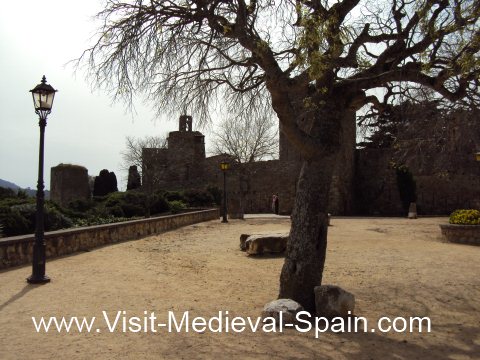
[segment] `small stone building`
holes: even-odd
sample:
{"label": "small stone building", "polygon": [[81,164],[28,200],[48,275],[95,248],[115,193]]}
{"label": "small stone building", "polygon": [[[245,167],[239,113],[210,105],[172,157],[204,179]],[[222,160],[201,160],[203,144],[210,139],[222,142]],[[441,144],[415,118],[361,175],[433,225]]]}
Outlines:
{"label": "small stone building", "polygon": [[87,200],[91,198],[91,190],[89,184],[88,170],[83,166],[68,164],[60,164],[51,168],[50,199],[53,201],[63,206],[67,206],[71,201],[78,200]]}

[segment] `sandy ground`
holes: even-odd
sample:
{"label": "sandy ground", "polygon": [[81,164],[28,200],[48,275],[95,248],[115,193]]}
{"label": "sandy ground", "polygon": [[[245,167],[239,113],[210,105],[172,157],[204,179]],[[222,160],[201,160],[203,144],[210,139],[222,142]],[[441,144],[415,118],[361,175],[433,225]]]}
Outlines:
{"label": "sandy ground", "polygon": [[[163,328],[158,332],[122,333],[120,323],[116,332],[110,334],[101,313],[106,310],[113,319],[118,311],[126,311],[126,316],[144,316],[144,311],[155,312],[159,322],[165,322],[170,309],[180,316],[188,310],[192,316],[211,317],[228,310],[230,316],[257,317],[265,304],[276,298],[283,257],[253,258],[238,250],[239,234],[285,230],[289,229],[289,218],[233,220],[228,224],[212,221],[136,241],[127,242],[50,261],[47,265],[47,274],[53,279],[49,285],[29,286],[25,281],[31,270],[28,266],[0,272],[0,359],[68,359],[217,358],[247,358],[384,359],[480,359],[480,247],[443,243],[438,225],[446,218],[402,219],[334,219],[329,231],[329,241],[324,284],[337,284],[356,295],[356,315],[367,318],[372,328],[381,316],[430,316],[432,324],[432,333],[323,333],[317,340],[313,332],[301,333],[290,328],[281,333],[246,332],[240,333],[169,333]],[[97,333],[36,333],[31,316],[96,316]]]}

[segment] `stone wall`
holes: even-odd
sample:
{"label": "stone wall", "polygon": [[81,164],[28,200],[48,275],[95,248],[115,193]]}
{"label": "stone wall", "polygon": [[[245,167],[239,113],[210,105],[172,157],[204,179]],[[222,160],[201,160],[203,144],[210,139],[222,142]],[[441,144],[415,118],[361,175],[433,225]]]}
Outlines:
{"label": "stone wall", "polygon": [[[219,219],[219,209],[210,210],[196,211],[188,213],[143,219],[111,224],[55,231],[45,233],[47,259],[51,258],[88,250],[101,246],[128,240],[132,240],[175,229],[184,226],[200,222]],[[31,263],[34,240],[34,234],[4,238],[0,238],[0,269]]]}
{"label": "stone wall", "polygon": [[[168,140],[168,149],[143,149],[143,185],[147,191],[165,190],[204,189],[209,186],[213,186],[223,189],[223,175],[219,165],[226,155],[219,155],[206,158],[205,153],[204,136],[196,131],[192,131],[191,122],[185,125],[185,117],[181,116],[179,123],[179,131],[170,132]],[[293,209],[296,185],[301,166],[301,160],[282,133],[280,139],[280,160],[261,161],[245,164],[233,164],[227,174],[227,184],[228,192],[227,197],[229,212],[233,217],[241,217],[242,212],[247,213],[267,213],[272,211],[271,204],[273,194],[277,194],[279,198],[279,213],[284,214],[290,214]],[[336,215],[346,215],[350,213],[353,206],[352,185],[353,181],[356,128],[354,113],[346,117],[347,125],[343,132],[343,145],[333,177],[330,196],[330,212]]]}
{"label": "stone wall", "polygon": [[[272,212],[272,198],[273,194],[277,194],[279,198],[279,210],[280,214],[290,214],[293,207],[297,177],[299,172],[299,163],[288,161],[282,162],[278,160],[272,160],[268,161],[262,161],[246,164],[235,164],[227,174],[228,203],[229,213],[237,215],[242,212],[242,207],[244,213],[267,213]],[[207,158],[209,172],[207,178],[207,184],[211,186],[216,186],[223,190],[223,175],[216,164],[216,160],[211,162]]]}
{"label": "stone wall", "polygon": [[475,245],[480,245],[480,225],[467,225],[445,224],[440,225],[442,234],[446,240],[450,242],[466,244]]}
{"label": "stone wall", "polygon": [[348,215],[352,214],[354,206],[354,198],[353,194],[354,184],[355,160],[356,136],[356,120],[355,113],[351,112],[346,115],[343,122],[341,144],[342,146],[339,153],[332,177],[332,182],[330,187],[329,202],[329,212],[334,215]]}
{"label": "stone wall", "polygon": [[[342,146],[332,178],[329,212],[335,215],[366,215],[405,216],[407,212],[402,206],[397,184],[396,173],[391,164],[395,157],[395,149],[355,149],[356,131],[355,114],[351,113],[345,117],[342,132]],[[446,148],[441,151],[422,140],[426,149],[418,152],[406,164],[410,169],[417,183],[417,210],[420,215],[445,215],[458,208],[480,208],[480,163],[474,161],[473,154],[477,146],[477,140],[465,142],[458,135],[464,124],[461,120],[458,124],[452,127],[452,139],[448,140]],[[301,168],[301,160],[287,140],[284,135],[280,134],[280,159],[246,164],[233,164],[227,175],[227,180],[229,212],[237,218],[242,213],[260,213],[271,212],[271,200],[273,194],[279,194],[280,214],[290,214],[293,209],[297,179]],[[206,158],[202,134],[191,130],[191,124],[169,135],[169,149],[144,149],[144,164],[153,169],[150,174],[145,171],[152,185],[150,191],[159,190],[204,189],[208,186],[215,186],[223,190],[223,175],[219,166],[224,156],[217,156]],[[467,127],[460,134],[473,133],[477,127]],[[421,141],[416,138],[409,141]],[[436,150],[428,152],[426,148]]]}
{"label": "stone wall", "polygon": [[381,149],[364,149],[357,150],[355,159],[354,192],[355,197],[354,200],[355,204],[354,213],[359,215],[392,216],[405,215],[397,186],[396,173],[392,167],[390,161],[392,155],[392,151]]}
{"label": "stone wall", "polygon": [[[396,173],[391,163],[395,151],[388,149],[362,149],[357,151],[355,167],[355,214],[363,215],[406,216],[406,210],[402,206],[397,184]],[[456,172],[427,173],[418,169],[413,165],[410,169],[416,182],[417,198],[417,211],[419,215],[447,215],[457,209],[480,208],[480,164],[475,164],[473,159],[471,160],[477,168],[469,166],[472,164],[466,164],[462,171]]]}
{"label": "stone wall", "polygon": [[57,166],[51,168],[50,195],[51,200],[63,206],[67,206],[72,200],[86,200],[91,198],[91,192],[89,184],[88,171],[85,167],[76,165],[66,164],[60,164]]}

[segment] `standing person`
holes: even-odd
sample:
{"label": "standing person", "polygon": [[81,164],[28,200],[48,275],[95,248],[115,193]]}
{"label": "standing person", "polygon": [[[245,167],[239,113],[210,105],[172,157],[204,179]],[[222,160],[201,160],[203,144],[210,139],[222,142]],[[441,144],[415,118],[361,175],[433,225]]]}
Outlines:
{"label": "standing person", "polygon": [[279,197],[277,193],[275,196],[274,194],[274,211],[277,216],[279,213]]}

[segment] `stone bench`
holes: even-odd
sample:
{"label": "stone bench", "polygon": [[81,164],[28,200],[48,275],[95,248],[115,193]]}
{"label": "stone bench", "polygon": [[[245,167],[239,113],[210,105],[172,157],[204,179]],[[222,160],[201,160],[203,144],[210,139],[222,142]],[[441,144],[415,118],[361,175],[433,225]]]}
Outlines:
{"label": "stone bench", "polygon": [[275,233],[273,234],[242,234],[240,237],[240,250],[245,251],[249,255],[260,255],[266,253],[283,253],[286,249],[289,233]]}

